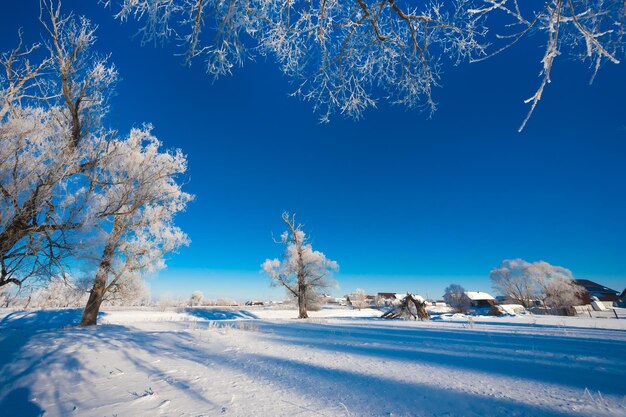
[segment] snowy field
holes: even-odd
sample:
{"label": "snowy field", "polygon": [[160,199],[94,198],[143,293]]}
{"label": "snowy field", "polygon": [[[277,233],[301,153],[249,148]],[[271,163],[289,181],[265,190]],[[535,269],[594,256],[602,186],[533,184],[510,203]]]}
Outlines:
{"label": "snowy field", "polygon": [[0,416],[96,416],[100,417],[175,416],[568,416],[626,416],[626,320],[593,319],[543,316],[469,319],[451,316],[426,322],[384,321],[377,310],[328,309],[312,313],[311,320],[294,320],[296,311],[255,308],[239,310],[104,310],[97,328],[80,328],[72,325],[80,319],[80,310],[18,312],[0,311]]}

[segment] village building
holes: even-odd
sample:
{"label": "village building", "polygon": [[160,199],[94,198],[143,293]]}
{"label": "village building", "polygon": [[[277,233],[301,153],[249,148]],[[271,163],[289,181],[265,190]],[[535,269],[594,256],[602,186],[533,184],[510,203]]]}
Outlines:
{"label": "village building", "polygon": [[608,308],[616,306],[620,303],[620,295],[618,291],[609,288],[593,281],[585,279],[576,279],[574,282],[585,289],[585,293],[582,294],[583,300],[583,305],[592,304],[592,301],[598,301]]}
{"label": "village building", "polygon": [[479,291],[475,292],[468,291],[464,294],[469,298],[471,307],[480,308],[489,308],[497,303],[496,302],[495,298],[488,293]]}

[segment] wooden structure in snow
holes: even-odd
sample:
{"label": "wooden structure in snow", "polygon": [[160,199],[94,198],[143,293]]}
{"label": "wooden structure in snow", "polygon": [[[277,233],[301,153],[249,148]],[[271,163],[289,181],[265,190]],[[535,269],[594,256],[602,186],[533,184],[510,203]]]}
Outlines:
{"label": "wooden structure in snow", "polygon": [[402,319],[424,320],[429,319],[430,316],[426,310],[426,302],[422,297],[413,295],[408,292],[405,297],[399,302],[401,303],[381,316],[387,319],[404,318]]}

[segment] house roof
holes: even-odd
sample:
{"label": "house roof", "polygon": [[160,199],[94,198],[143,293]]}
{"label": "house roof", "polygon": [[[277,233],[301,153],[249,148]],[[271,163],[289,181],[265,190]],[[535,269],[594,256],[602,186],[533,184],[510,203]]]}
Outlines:
{"label": "house roof", "polygon": [[378,292],[377,296],[380,298],[391,299],[395,299],[396,297],[396,293],[386,292]]}
{"label": "house roof", "polygon": [[591,294],[599,293],[600,294],[613,294],[617,295],[618,291],[611,289],[593,281],[585,279],[577,279],[573,281],[579,285],[585,288],[585,290]]}
{"label": "house roof", "polygon": [[494,300],[494,297],[487,293],[478,291],[476,292],[467,291],[465,294],[469,299],[473,301],[488,300]]}

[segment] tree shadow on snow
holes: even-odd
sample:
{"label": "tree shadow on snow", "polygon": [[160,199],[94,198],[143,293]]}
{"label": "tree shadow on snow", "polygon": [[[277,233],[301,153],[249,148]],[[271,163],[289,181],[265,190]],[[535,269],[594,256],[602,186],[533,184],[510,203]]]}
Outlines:
{"label": "tree shadow on snow", "polygon": [[31,400],[30,391],[27,387],[21,387],[9,391],[0,402],[0,409],[4,415],[14,417],[39,417],[44,414],[44,410]]}
{"label": "tree shadow on snow", "polygon": [[284,326],[263,322],[264,338],[303,347],[343,353],[375,357],[381,359],[398,360],[458,369],[575,387],[583,392],[585,388],[611,394],[626,395],[626,386],[622,383],[626,377],[626,342],[591,340],[522,334],[475,332],[471,330],[450,331],[426,328],[361,328],[357,326],[346,326],[309,324]]}
{"label": "tree shadow on snow", "polygon": [[[166,331],[140,331],[130,327],[107,325],[90,328],[51,328],[37,332],[16,330],[18,315],[0,322],[0,384],[8,394],[0,393],[0,411],[10,401],[24,404],[26,409],[37,410],[38,406],[30,401],[26,386],[36,383],[53,391],[43,393],[45,402],[55,404],[54,415],[69,415],[73,406],[102,395],[94,381],[107,376],[121,363],[104,363],[96,369],[88,369],[77,351],[98,352],[104,349],[119,353],[123,359],[159,384],[166,384],[183,398],[191,397],[209,410],[220,410],[219,405],[204,392],[216,367],[230,369],[272,389],[287,393],[285,399],[293,399],[294,392],[299,400],[335,407],[331,415],[342,414],[337,407],[341,403],[354,415],[372,415],[385,414],[420,416],[532,416],[563,417],[570,414],[536,406],[523,401],[478,394],[407,380],[370,374],[364,369],[332,369],[304,362],[310,349],[370,357],[379,360],[399,360],[433,367],[433,372],[445,372],[449,368],[517,378],[541,381],[611,393],[624,393],[623,373],[611,373],[607,369],[577,368],[575,357],[597,341],[515,334],[506,334],[421,328],[388,328],[291,323],[287,325],[257,321],[260,331],[254,333],[255,337],[294,346],[302,353],[302,361],[260,354],[239,353],[231,350],[211,351],[192,332]],[[204,381],[193,379],[193,375],[177,374],[175,378],[154,360],[162,357],[191,362],[198,373],[208,376]],[[228,320],[253,317],[234,311],[189,309],[188,313],[207,320]],[[624,361],[625,343],[615,343],[599,348],[608,360]],[[24,324],[36,324],[39,318],[50,323],[72,322],[71,313],[60,313],[61,317],[23,316]],[[294,405],[285,401],[285,415],[295,414]],[[241,388],[230,388],[235,395],[239,389],[246,389],[244,383]],[[544,361],[539,364],[532,362],[538,358]]]}
{"label": "tree shadow on snow", "polygon": [[[217,352],[206,351],[192,334],[184,332],[137,332],[130,329],[120,329],[113,335],[115,339],[104,338],[105,343],[110,343],[112,347],[121,349],[128,360],[156,381],[162,379],[182,394],[191,396],[212,408],[218,406],[203,394],[190,375],[187,379],[168,380],[166,371],[138,358],[137,351],[142,351],[152,358],[164,355],[176,360],[195,362],[197,371],[211,376],[215,367],[231,368],[237,374],[245,374],[255,381],[253,390],[257,390],[257,383],[270,385],[272,390],[295,392],[299,398],[312,402],[321,400],[337,413],[337,404],[344,404],[352,415],[379,415],[370,408],[373,400],[385,410],[379,410],[386,415],[435,416],[454,416],[475,417],[488,415],[565,417],[568,413],[562,413],[525,403],[503,398],[496,398],[411,382],[371,375],[363,371],[332,369],[293,360],[258,354],[237,354],[230,350]],[[291,415],[296,404],[285,401],[285,412],[279,415]],[[238,389],[232,387],[232,394],[237,395]],[[248,412],[255,414],[252,403]],[[292,395],[286,394],[285,399],[293,399]]]}
{"label": "tree shadow on snow", "polygon": [[258,317],[248,311],[244,310],[220,310],[197,308],[188,308],[183,311],[192,316],[207,320],[217,321],[222,320],[252,319],[257,319]]}

